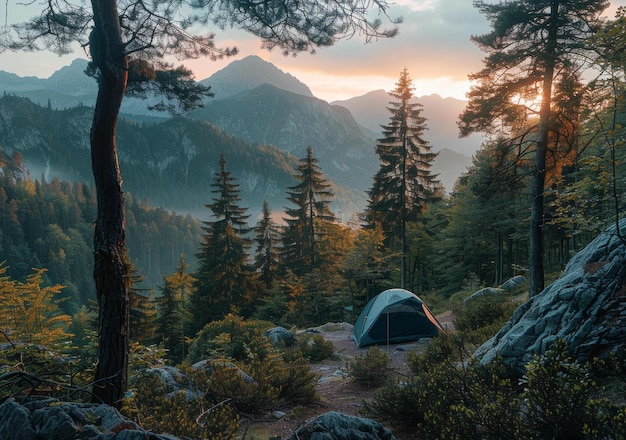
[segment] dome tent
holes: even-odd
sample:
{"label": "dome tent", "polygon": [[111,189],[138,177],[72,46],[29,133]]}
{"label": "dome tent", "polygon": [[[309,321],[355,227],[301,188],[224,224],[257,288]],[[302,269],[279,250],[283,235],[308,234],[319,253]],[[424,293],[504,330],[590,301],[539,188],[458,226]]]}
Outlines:
{"label": "dome tent", "polygon": [[413,293],[403,289],[396,288],[384,291],[370,300],[357,319],[354,326],[353,334],[357,347],[361,348],[370,345],[397,343],[433,337],[444,331],[432,313],[421,299]]}

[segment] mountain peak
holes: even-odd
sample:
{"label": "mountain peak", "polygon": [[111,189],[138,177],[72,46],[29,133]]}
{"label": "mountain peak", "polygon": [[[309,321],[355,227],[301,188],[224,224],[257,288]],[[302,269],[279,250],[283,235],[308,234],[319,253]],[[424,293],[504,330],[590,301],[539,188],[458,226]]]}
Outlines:
{"label": "mountain peak", "polygon": [[251,55],[239,60],[234,61],[224,68],[218,71],[208,78],[199,82],[206,86],[210,86],[212,91],[215,95],[215,99],[220,99],[237,94],[243,91],[253,89],[262,84],[267,83],[279,88],[302,95],[312,97],[312,93],[306,85],[290,74],[279,69],[271,63],[264,60],[260,57],[255,55]]}

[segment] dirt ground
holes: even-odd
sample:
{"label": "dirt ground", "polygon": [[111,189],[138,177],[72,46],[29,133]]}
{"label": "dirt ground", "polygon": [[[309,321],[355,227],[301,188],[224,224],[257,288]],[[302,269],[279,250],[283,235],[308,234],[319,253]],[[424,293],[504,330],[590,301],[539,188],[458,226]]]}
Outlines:
{"label": "dirt ground", "polygon": [[[353,383],[346,375],[346,363],[358,356],[364,356],[369,348],[358,349],[352,337],[352,325],[345,323],[330,323],[313,329],[335,345],[335,352],[331,359],[311,364],[312,370],[320,374],[320,378],[317,383],[317,388],[319,400],[306,407],[286,408],[279,409],[286,414],[278,419],[271,414],[264,418],[242,420],[244,428],[241,439],[250,440],[267,440],[271,438],[286,439],[301,425],[305,425],[319,415],[331,411],[335,411],[358,416],[364,400],[369,400],[377,389]],[[427,346],[429,340],[424,339],[414,342],[379,347],[388,353],[392,361],[392,366],[398,374],[407,374],[408,368],[404,358],[409,350]],[[450,311],[436,316],[443,328],[447,331],[454,331],[453,321],[454,317]]]}

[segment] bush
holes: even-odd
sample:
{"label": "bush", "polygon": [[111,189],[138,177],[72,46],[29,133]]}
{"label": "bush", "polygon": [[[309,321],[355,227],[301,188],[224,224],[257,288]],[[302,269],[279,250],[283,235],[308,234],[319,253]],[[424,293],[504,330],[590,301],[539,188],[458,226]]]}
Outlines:
{"label": "bush", "polygon": [[456,318],[454,322],[456,331],[462,333],[467,337],[468,341],[476,345],[480,345],[494,335],[505,325],[519,305],[511,300],[510,297],[501,295],[488,295],[470,301],[465,305],[455,309]]}
{"label": "bush", "polygon": [[206,359],[226,358],[237,361],[242,361],[249,358],[251,347],[255,347],[256,352],[252,355],[263,357],[269,353],[269,345],[263,333],[275,325],[265,321],[246,321],[241,317],[230,314],[223,320],[209,323],[199,332],[191,344],[186,361],[191,364]]}
{"label": "bush", "polygon": [[[201,359],[207,359],[209,364],[207,382],[203,389],[216,400],[230,399],[232,406],[241,412],[257,414],[285,403],[294,404],[308,403],[316,398],[316,383],[318,375],[313,373],[299,351],[291,350],[284,352],[272,346],[269,340],[263,333],[266,329],[273,327],[271,323],[255,321],[247,322],[233,315],[229,315],[222,321],[210,323],[201,331],[191,345],[188,361],[193,363]],[[328,350],[328,345],[312,337],[315,342],[312,349],[317,351]]]}
{"label": "bush", "polygon": [[550,349],[543,356],[536,356],[528,365],[521,382],[525,386],[522,398],[524,398],[526,415],[531,422],[532,431],[542,438],[569,439],[586,438],[620,438],[626,438],[626,406],[614,406],[606,399],[598,397],[599,391],[596,380],[591,374],[593,366],[589,363],[581,364],[575,361],[569,356],[566,343],[558,339]]}
{"label": "bush", "polygon": [[122,410],[124,415],[140,424],[143,428],[155,432],[165,432],[181,438],[221,440],[228,440],[236,438],[239,418],[230,403],[226,401],[212,400],[202,391],[202,387],[207,383],[207,377],[203,371],[188,370],[177,379],[185,386],[185,392],[173,389],[165,384],[157,373],[144,373],[133,377],[131,381],[132,391],[132,397],[125,399]]}
{"label": "bush", "polygon": [[558,342],[542,356],[536,357],[528,366],[524,376],[519,382],[504,365],[497,361],[484,365],[458,359],[453,339],[437,338],[433,342],[433,347],[420,357],[416,355],[412,363],[416,375],[406,383],[383,388],[375,393],[371,401],[364,404],[363,413],[367,416],[388,422],[398,427],[415,430],[424,438],[455,439],[547,438],[558,439],[624,439],[626,430],[626,405],[611,403],[608,399],[599,397],[601,392],[591,374],[593,366],[578,364],[568,357],[565,343]]}
{"label": "bush", "polygon": [[311,362],[318,362],[330,358],[333,354],[335,350],[335,345],[330,341],[326,340],[323,336],[316,334],[304,333],[298,337],[298,347],[304,357]]}
{"label": "bush", "polygon": [[391,359],[388,354],[376,346],[369,349],[365,356],[357,356],[351,361],[347,363],[348,376],[357,383],[363,384],[369,387],[374,387],[387,384],[391,381],[394,372],[391,366]]}
{"label": "bush", "polygon": [[423,352],[416,350],[409,351],[406,355],[406,361],[409,368],[413,373],[417,375],[428,372],[438,365],[453,362],[462,363],[471,355],[465,347],[466,343],[463,335],[456,333],[442,333],[436,337],[428,344]]}

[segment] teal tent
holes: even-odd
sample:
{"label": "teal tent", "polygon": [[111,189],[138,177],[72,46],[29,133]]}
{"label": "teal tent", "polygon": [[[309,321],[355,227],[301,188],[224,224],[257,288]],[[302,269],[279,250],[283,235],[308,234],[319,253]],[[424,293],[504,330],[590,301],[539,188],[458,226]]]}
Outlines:
{"label": "teal tent", "polygon": [[379,294],[368,302],[356,321],[353,331],[354,337],[357,347],[404,342],[433,337],[444,331],[432,313],[420,298],[407,290],[397,288],[387,290]]}

